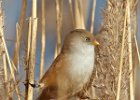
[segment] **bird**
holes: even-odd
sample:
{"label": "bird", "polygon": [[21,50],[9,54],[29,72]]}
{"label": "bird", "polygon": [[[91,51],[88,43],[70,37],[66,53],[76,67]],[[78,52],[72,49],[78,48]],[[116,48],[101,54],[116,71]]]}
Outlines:
{"label": "bird", "polygon": [[95,67],[94,63],[95,61],[95,50],[94,52],[95,46],[99,45],[99,43],[95,38],[95,36],[86,30],[84,29],[74,29],[67,34],[65,39],[64,40],[64,44],[63,44],[61,52],[59,54],[53,62],[49,69],[46,72],[39,82],[39,83],[41,87],[41,91],[42,91],[39,95],[37,100],[61,100],[69,100],[70,97],[74,96],[82,91],[82,90],[86,85],[89,81],[91,77],[93,71]]}

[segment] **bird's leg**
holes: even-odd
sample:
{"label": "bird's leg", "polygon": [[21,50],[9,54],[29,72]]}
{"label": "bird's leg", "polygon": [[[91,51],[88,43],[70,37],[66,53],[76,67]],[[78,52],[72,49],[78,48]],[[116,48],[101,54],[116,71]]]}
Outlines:
{"label": "bird's leg", "polygon": [[76,94],[76,96],[80,98],[81,99],[86,99],[90,100],[91,98],[87,89],[87,88],[86,84],[81,91]]}
{"label": "bird's leg", "polygon": [[29,82],[30,85],[34,88],[39,88],[40,86],[40,84],[36,83],[33,84]]}
{"label": "bird's leg", "polygon": [[76,95],[76,96],[80,98],[81,99],[90,99],[90,97],[87,92],[83,91],[82,91],[80,92]]}

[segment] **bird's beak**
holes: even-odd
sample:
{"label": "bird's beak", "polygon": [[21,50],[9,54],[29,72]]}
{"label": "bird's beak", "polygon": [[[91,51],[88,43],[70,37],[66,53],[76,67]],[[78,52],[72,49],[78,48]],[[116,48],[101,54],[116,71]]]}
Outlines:
{"label": "bird's beak", "polygon": [[96,40],[95,40],[91,43],[95,46],[97,46],[101,44]]}

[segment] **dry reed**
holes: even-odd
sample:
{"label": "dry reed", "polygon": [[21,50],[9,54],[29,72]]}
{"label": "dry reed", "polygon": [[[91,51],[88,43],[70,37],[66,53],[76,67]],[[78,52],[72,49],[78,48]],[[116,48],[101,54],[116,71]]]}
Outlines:
{"label": "dry reed", "polygon": [[129,65],[130,79],[129,78],[130,83],[129,81],[130,87],[129,86],[130,90],[130,100],[135,100],[134,97],[135,97],[134,94],[134,76],[133,78],[134,72],[133,66],[133,62],[132,58],[133,60],[132,55],[132,32],[131,28],[130,24],[131,26],[131,21],[130,16],[131,18],[130,13],[130,3],[133,3],[131,1],[127,0],[127,17],[128,31],[128,46],[129,60]]}
{"label": "dry reed", "polygon": [[41,53],[41,58],[40,71],[40,78],[43,76],[44,72],[44,64],[45,56],[45,52],[46,38],[46,34],[45,36],[46,32],[45,29],[46,31],[46,22],[45,17],[46,19],[45,13],[45,9],[46,5],[45,7],[46,3],[45,5],[45,0],[42,0],[41,2],[41,6],[42,10],[41,8],[42,14],[42,22],[41,20],[42,28],[42,33],[41,46],[42,44]]}
{"label": "dry reed", "polygon": [[31,32],[32,23],[32,19],[30,16],[29,21],[28,37],[27,50],[27,52],[25,58],[26,58],[25,61],[25,67],[26,65],[25,70],[25,74],[26,72],[25,79],[26,77],[25,82],[26,85],[25,86],[25,100],[27,100],[28,96],[28,87],[29,89],[28,85],[29,87],[28,81],[29,83],[29,67],[30,59],[30,55],[31,41],[31,34],[32,30]]}
{"label": "dry reed", "polygon": [[134,33],[134,37],[136,48],[137,54],[139,65],[140,68],[140,55],[138,45],[137,40],[135,35]]}
{"label": "dry reed", "polygon": [[[6,59],[6,54],[4,49],[3,44],[1,37],[2,34],[0,32],[0,66],[4,68],[0,68],[0,78],[1,80],[0,85],[0,89],[1,95],[0,93],[0,98],[4,98],[3,93],[2,95],[3,88],[4,90],[5,94],[4,92],[5,98],[6,99],[10,98],[9,97],[8,94],[9,90],[8,92],[8,83],[7,85],[8,81],[8,71]],[[3,2],[0,2],[0,12],[1,10],[0,14],[1,12],[0,17],[0,30],[3,31],[3,27],[4,23],[3,19],[4,15],[2,11],[1,4]]]}
{"label": "dry reed", "polygon": [[82,5],[83,4],[81,0],[75,0],[74,3],[74,17],[75,25],[75,29],[81,28],[79,29],[85,29],[85,25],[83,12]]}
{"label": "dry reed", "polygon": [[92,14],[91,19],[90,32],[93,33],[94,29],[94,21],[95,17],[96,5],[96,0],[94,0],[92,7]]}
{"label": "dry reed", "polygon": [[[32,0],[32,26],[31,30],[32,28],[31,33],[31,42],[30,53],[29,68],[29,77],[28,75],[29,79],[29,82],[33,84],[34,84],[34,72],[35,66],[36,52],[36,43],[37,29],[37,20],[38,22],[37,15],[37,0]],[[28,91],[28,96],[27,100],[32,100],[33,98],[33,87],[28,84],[28,88],[29,86]]]}
{"label": "dry reed", "polygon": [[23,31],[24,25],[25,16],[26,12],[27,4],[27,0],[22,0],[22,4],[21,11],[19,12],[21,12],[19,20],[19,28],[15,28],[18,30],[18,38],[16,39],[16,43],[14,51],[13,63],[14,61],[15,66],[17,66],[18,62],[19,54],[20,48],[20,44]]}
{"label": "dry reed", "polygon": [[[100,45],[96,50],[96,77],[94,78],[93,85],[95,87],[96,93],[97,98],[103,100],[133,100],[134,96],[134,80],[132,78],[131,74],[134,75],[132,66],[132,51],[132,45],[134,44],[131,44],[134,39],[129,35],[131,32],[131,35],[135,34],[136,30],[132,27],[130,31],[130,26],[135,28],[137,24],[131,23],[130,20],[132,20],[136,18],[136,9],[132,9],[132,8],[136,8],[134,4],[137,2],[133,1],[128,1],[132,3],[130,3],[130,13],[128,13],[128,3],[126,1],[118,0],[108,0],[107,4],[107,8],[103,11],[104,17],[102,27],[99,34],[97,34],[97,38],[100,43]],[[129,17],[131,12],[131,17],[127,18]],[[130,72],[129,66],[130,66],[131,70]],[[130,85],[131,86],[131,90],[130,87]],[[123,34],[125,33],[126,35]],[[129,38],[129,43],[128,41]],[[127,62],[129,61],[130,63]],[[129,91],[130,88],[130,92]]]}
{"label": "dry reed", "polygon": [[69,0],[69,7],[71,16],[72,22],[73,28],[75,24],[74,19],[73,9],[72,0]]}
{"label": "dry reed", "polygon": [[121,54],[120,61],[119,69],[118,82],[117,91],[117,95],[116,100],[120,100],[120,96],[121,86],[122,74],[123,62],[124,52],[124,48],[125,44],[124,46],[125,41],[126,27],[126,19],[127,13],[127,9],[125,8],[126,9],[125,12],[124,23],[123,30],[122,43],[121,52],[120,56]]}
{"label": "dry reed", "polygon": [[14,57],[13,61],[16,66],[16,67],[19,72],[19,52],[18,54],[19,50],[18,51],[20,42],[18,41],[20,41],[19,34],[20,27],[18,23],[16,25],[16,39],[15,46],[15,50],[18,50],[14,52],[17,52],[15,53],[14,53]]}
{"label": "dry reed", "polygon": [[63,0],[56,0],[56,19],[57,29],[56,27],[57,31],[57,38],[55,52],[54,57],[55,59],[60,52],[61,51],[61,47],[62,43],[61,44],[62,40],[61,42],[62,27],[62,18],[63,20],[62,15],[63,9],[62,11],[63,7]]}
{"label": "dry reed", "polygon": [[4,71],[4,81],[5,93],[6,98],[10,98],[8,96],[9,89],[8,88],[8,83],[7,85],[8,81],[8,71],[6,61],[6,54],[4,52],[2,55],[3,59],[3,63]]}
{"label": "dry reed", "polygon": [[[17,95],[17,99],[20,100],[20,91],[18,87],[17,80],[16,82],[15,74],[16,68],[11,59],[9,55],[5,39],[4,34],[4,28],[3,30],[4,22],[4,15],[1,7],[0,10],[0,14],[1,12],[0,20],[1,24],[0,22],[0,39],[3,47],[2,51],[3,50],[2,56],[3,58],[3,60],[4,74],[5,72],[4,76],[5,74],[4,78],[5,76],[4,87],[7,88],[6,94],[7,96],[7,98],[12,98],[8,96],[9,92],[8,94],[9,90],[9,82],[7,81],[9,81],[7,77],[8,77],[8,74],[7,65],[9,66],[10,72],[10,74],[12,78],[11,79],[13,84],[14,90],[15,90]],[[9,63],[7,64],[7,61]],[[6,85],[5,83],[6,81]],[[13,94],[12,92],[11,94]]]}

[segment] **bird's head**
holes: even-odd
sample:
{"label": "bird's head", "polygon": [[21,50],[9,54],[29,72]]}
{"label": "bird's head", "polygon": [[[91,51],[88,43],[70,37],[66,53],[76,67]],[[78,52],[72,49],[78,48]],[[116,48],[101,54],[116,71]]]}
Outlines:
{"label": "bird's head", "polygon": [[97,45],[99,45],[99,44],[98,40],[97,42],[94,36],[89,32],[83,29],[76,29],[72,31],[71,31],[66,37],[64,41],[64,45],[63,46],[62,53],[64,51],[68,52],[66,51],[73,51],[78,50],[79,51],[81,49],[85,49],[92,48]]}

